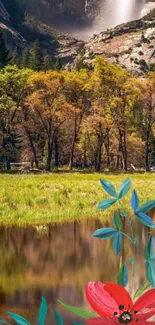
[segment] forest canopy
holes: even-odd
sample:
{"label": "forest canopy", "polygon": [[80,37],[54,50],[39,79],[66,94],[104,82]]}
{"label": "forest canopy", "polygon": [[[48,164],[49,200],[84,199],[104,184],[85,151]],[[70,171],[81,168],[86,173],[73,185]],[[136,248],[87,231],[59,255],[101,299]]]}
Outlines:
{"label": "forest canopy", "polygon": [[155,72],[150,72],[143,81],[138,79],[126,70],[108,62],[102,57],[97,57],[91,70],[86,67],[69,71],[61,68],[57,69],[50,67],[41,72],[29,67],[24,67],[8,62],[0,71],[0,164],[10,169],[10,162],[30,162],[33,167],[46,169],[49,171],[58,166],[68,166],[70,171],[74,167],[92,168],[99,172],[101,169],[116,170],[120,169],[127,170],[131,163],[139,168],[144,167],[148,170],[155,164]]}

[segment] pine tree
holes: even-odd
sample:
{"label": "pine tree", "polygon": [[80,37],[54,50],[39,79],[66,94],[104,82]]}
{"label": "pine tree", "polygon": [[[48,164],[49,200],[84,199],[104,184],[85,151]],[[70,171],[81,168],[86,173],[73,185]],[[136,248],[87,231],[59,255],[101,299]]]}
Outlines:
{"label": "pine tree", "polygon": [[60,71],[62,69],[62,65],[60,60],[61,59],[57,58],[54,65],[54,69],[58,71]]}
{"label": "pine tree", "polygon": [[49,55],[45,55],[43,61],[43,70],[46,71],[54,69],[53,68],[53,63],[50,56]]}
{"label": "pine tree", "polygon": [[30,62],[30,66],[32,70],[38,71],[42,70],[43,63],[43,59],[42,52],[40,46],[40,44],[38,40],[37,39],[34,43],[33,47],[31,51]]}
{"label": "pine tree", "polygon": [[27,48],[25,49],[24,49],[22,57],[22,67],[28,68],[29,66],[30,68],[30,52],[28,48]]}
{"label": "pine tree", "polygon": [[9,50],[7,50],[3,37],[2,31],[0,29],[0,69],[4,68],[8,63],[10,61],[9,54]]}
{"label": "pine tree", "polygon": [[19,68],[20,64],[20,59],[18,54],[16,50],[15,52],[13,52],[10,62],[12,65],[17,65]]}

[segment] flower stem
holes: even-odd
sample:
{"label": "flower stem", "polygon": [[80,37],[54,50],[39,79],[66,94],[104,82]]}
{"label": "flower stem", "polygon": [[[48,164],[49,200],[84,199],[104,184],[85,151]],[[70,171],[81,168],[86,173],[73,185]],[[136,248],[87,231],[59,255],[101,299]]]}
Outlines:
{"label": "flower stem", "polygon": [[133,245],[134,243],[131,237],[130,237],[125,233],[121,231],[119,232],[129,239],[132,243]]}
{"label": "flower stem", "polygon": [[132,224],[132,218],[129,222],[131,235],[133,246],[134,256],[133,261],[134,259],[134,263],[132,265],[132,277],[131,292],[131,296],[134,290],[134,281],[136,269],[135,267],[136,255],[136,247],[133,241],[134,237],[134,234]]}

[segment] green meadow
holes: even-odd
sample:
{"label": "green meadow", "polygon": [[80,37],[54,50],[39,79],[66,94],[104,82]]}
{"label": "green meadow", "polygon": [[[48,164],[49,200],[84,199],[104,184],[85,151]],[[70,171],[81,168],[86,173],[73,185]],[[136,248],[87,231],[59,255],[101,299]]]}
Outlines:
{"label": "green meadow", "polygon": [[[148,200],[155,199],[155,174],[151,173],[137,174],[131,174],[108,175],[101,173],[60,173],[58,174],[32,175],[17,175],[1,174],[0,177],[1,188],[0,195],[0,224],[11,225],[11,224],[26,225],[31,224],[31,225],[60,222],[61,223],[67,221],[80,220],[88,218],[102,218],[107,219],[115,207],[110,208],[106,211],[100,211],[96,208],[99,202],[108,197],[103,190],[99,181],[101,177],[113,183],[118,190],[120,184],[128,177],[130,177],[132,181],[132,188],[136,189],[139,195],[141,203],[143,203]],[[123,200],[124,207],[128,207],[131,191]]]}

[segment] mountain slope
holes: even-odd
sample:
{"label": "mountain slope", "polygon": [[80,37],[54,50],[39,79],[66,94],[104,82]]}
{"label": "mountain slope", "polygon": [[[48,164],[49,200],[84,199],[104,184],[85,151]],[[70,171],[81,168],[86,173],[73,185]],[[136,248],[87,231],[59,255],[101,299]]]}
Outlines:
{"label": "mountain slope", "polygon": [[[2,29],[6,44],[8,48],[12,51],[17,51],[20,55],[25,47],[31,48],[35,40],[37,39],[40,41],[41,47],[44,53],[48,53],[52,58],[60,58],[63,64],[72,63],[77,55],[83,48],[84,42],[75,39],[69,36],[57,31],[51,27],[45,24],[41,23],[38,19],[33,16],[28,15],[23,16],[19,9],[14,11],[14,14],[11,15],[11,9],[13,4],[12,0],[11,1],[11,6],[8,5],[5,7],[1,0],[0,1],[0,28]],[[5,9],[10,8],[10,12]]]}
{"label": "mountain slope", "polygon": [[92,64],[92,63],[97,55],[102,55],[106,57],[110,62],[115,63],[137,74],[141,74],[146,72],[150,67],[152,68],[155,63],[155,9],[153,9],[150,14],[147,15],[141,19],[135,21],[120,25],[114,28],[93,36],[93,38],[86,44],[85,49],[85,54],[84,58],[87,63]]}

